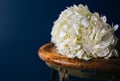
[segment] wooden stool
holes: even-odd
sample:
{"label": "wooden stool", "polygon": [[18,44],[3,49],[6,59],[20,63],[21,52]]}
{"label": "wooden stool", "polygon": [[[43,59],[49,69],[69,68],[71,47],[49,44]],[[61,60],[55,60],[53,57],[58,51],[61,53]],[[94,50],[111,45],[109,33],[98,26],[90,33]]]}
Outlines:
{"label": "wooden stool", "polygon": [[[115,79],[120,80],[120,58],[116,58],[106,59],[108,60],[104,59],[94,59],[87,61],[75,58],[74,59],[70,58],[68,58],[65,56],[61,55],[56,52],[57,51],[53,43],[48,43],[40,47],[39,51],[38,52],[40,58],[44,61],[45,61],[46,64],[53,69],[53,71],[52,80],[50,81],[55,80],[54,74],[55,76],[55,70],[59,72],[59,75],[60,81],[69,81],[69,75],[78,76],[78,77],[87,78],[100,79],[107,80],[111,80]],[[120,46],[116,47],[119,48],[119,47]]]}

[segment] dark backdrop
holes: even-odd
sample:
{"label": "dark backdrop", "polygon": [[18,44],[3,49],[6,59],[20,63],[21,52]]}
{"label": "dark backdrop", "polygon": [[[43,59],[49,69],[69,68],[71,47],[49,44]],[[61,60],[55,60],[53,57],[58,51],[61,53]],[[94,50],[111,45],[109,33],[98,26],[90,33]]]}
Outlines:
{"label": "dark backdrop", "polygon": [[[108,23],[110,24],[114,23],[115,24],[120,24],[120,5],[119,0],[0,0],[0,81],[49,81],[50,74],[50,70],[42,60],[40,60],[37,53],[40,46],[50,41],[51,35],[50,37],[51,28],[52,30],[53,21],[55,21],[60,13],[62,11],[68,6],[70,6],[74,4],[80,4],[80,3],[88,5],[89,9],[93,12],[95,11],[98,12],[103,15],[106,15],[108,19]],[[80,79],[76,77],[71,79],[73,80],[72,81],[84,80],[88,81],[90,79]],[[118,36],[120,35],[120,28],[116,33],[117,37]]]}

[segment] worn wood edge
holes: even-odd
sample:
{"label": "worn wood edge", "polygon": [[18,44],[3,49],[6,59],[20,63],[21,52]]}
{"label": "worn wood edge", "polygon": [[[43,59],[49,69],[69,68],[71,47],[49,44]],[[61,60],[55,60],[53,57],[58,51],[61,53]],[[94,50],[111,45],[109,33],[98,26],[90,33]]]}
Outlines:
{"label": "worn wood edge", "polygon": [[[120,71],[120,67],[119,69],[120,65],[120,59],[116,58],[112,59],[105,60],[107,59],[93,59],[89,61],[87,61],[79,59],[75,59],[67,58],[66,56],[58,55],[60,54],[55,55],[51,53],[51,49],[46,49],[49,48],[53,48],[54,45],[52,43],[48,43],[44,45],[39,48],[38,54],[41,59],[46,62],[52,63],[66,67],[81,69],[85,69],[96,70],[115,70],[119,71],[118,70]],[[60,59],[58,61],[58,57],[62,59]]]}
{"label": "worn wood edge", "polygon": [[38,52],[38,56],[44,61],[48,61],[46,60],[47,58],[45,57],[46,51],[43,50],[47,47],[45,46],[47,46],[52,43],[48,43],[46,44],[45,44],[39,48]]}

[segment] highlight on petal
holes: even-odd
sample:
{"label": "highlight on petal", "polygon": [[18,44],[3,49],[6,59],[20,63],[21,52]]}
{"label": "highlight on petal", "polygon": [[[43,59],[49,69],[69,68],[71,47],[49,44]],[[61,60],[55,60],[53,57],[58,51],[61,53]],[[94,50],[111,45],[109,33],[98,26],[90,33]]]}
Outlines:
{"label": "highlight on petal", "polygon": [[104,21],[103,22],[107,23],[106,22],[107,20],[106,16],[104,16],[100,18]]}
{"label": "highlight on petal", "polygon": [[84,27],[88,27],[89,25],[89,23],[85,17],[84,17],[81,22],[81,23]]}
{"label": "highlight on petal", "polygon": [[113,28],[114,32],[115,31],[119,28],[119,25],[115,25]]}

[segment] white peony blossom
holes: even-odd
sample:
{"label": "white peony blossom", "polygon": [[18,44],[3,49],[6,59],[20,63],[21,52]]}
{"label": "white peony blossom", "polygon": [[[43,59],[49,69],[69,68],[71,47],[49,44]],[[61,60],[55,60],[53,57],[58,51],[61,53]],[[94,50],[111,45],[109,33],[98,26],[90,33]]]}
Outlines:
{"label": "white peony blossom", "polygon": [[70,58],[76,58],[74,57],[81,59],[87,60],[95,58],[103,58],[107,59],[113,56],[114,56],[118,57],[118,53],[116,49],[114,48],[117,43],[118,39],[114,34],[114,32],[118,29],[119,25],[111,26],[107,23],[106,24],[107,20],[106,16],[100,17],[98,13],[91,13],[88,8],[87,6],[84,6],[80,4],[81,5],[76,6],[76,5],[69,7],[61,13],[59,17],[54,23],[54,25],[51,34],[52,35],[51,40],[55,45],[57,49],[60,54],[65,55]]}

